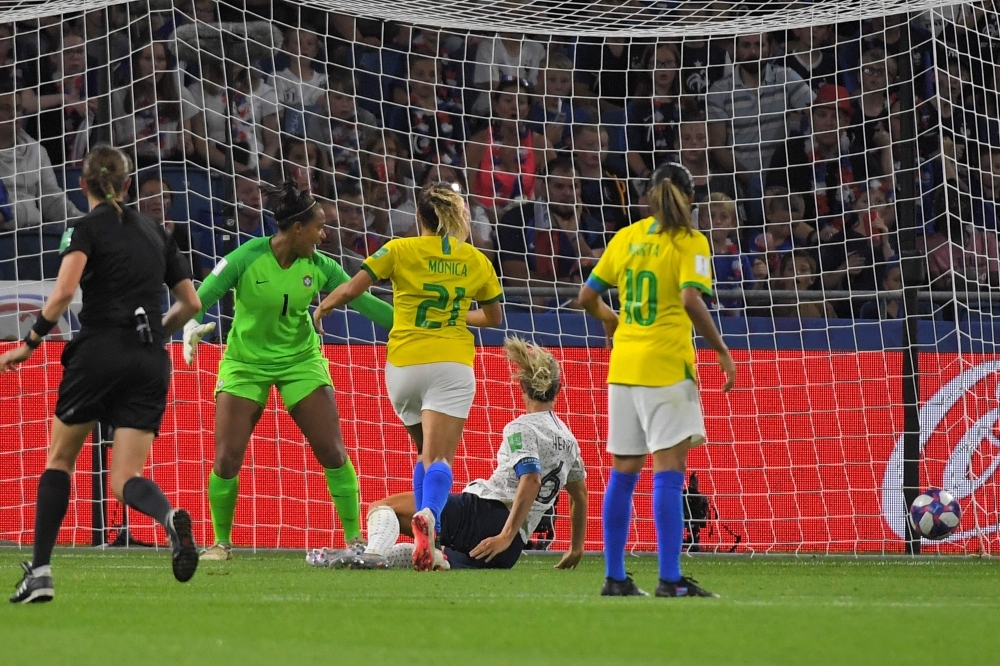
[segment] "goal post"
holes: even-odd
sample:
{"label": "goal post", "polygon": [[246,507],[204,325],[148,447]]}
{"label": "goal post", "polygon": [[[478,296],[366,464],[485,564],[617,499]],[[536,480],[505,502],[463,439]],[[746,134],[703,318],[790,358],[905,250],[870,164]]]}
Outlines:
{"label": "goal post", "polygon": [[[130,201],[174,235],[198,281],[242,241],[275,231],[258,184],[291,179],[321,200],[328,221],[321,248],[352,272],[388,239],[418,233],[413,194],[434,179],[460,183],[470,203],[472,242],[493,260],[506,288],[504,327],[477,333],[477,396],[455,464],[456,486],[491,473],[503,426],[523,408],[502,352],[503,334],[515,333],[551,348],[566,373],[557,409],[582,444],[591,496],[587,549],[601,549],[600,504],[608,473],[604,332],[573,300],[615,231],[647,215],[647,172],[666,161],[680,161],[696,178],[694,224],[711,241],[716,292],[709,304],[740,369],[737,389],[724,397],[714,355],[699,341],[698,362],[709,443],[689,453],[689,465],[709,506],[695,546],[702,551],[883,554],[995,552],[1000,545],[996,468],[1000,465],[996,307],[1000,277],[996,209],[1000,204],[1000,15],[994,4],[909,1],[742,2],[613,0],[454,0],[450,3],[318,1],[58,2],[6,2],[0,49],[0,337],[12,343],[26,333],[57,276],[61,232],[87,204],[79,188],[80,159],[89,147],[107,140],[130,152],[137,164]],[[311,548],[343,543],[320,467],[274,394],[247,449],[233,534],[236,545],[257,548]],[[355,313],[337,312],[325,322],[324,353],[331,363],[345,443],[359,473],[363,505],[408,489],[415,454],[387,399],[383,376],[385,333]],[[61,372],[60,351],[79,327],[77,300],[48,341],[19,372],[0,375],[0,541],[30,544],[35,495]],[[146,472],[193,515],[199,542],[212,538],[206,488],[214,450],[214,387],[232,307],[224,301],[209,313],[223,334],[204,343],[195,366],[185,366],[175,341],[170,402]],[[124,523],[139,542],[164,542],[151,523],[101,495],[100,457],[83,454],[60,543],[90,544],[97,529],[110,542]],[[930,485],[949,489],[962,503],[963,523],[952,539],[939,543],[915,540],[904,516],[913,496]],[[639,483],[630,550],[656,550],[650,478]],[[559,502],[552,549],[568,546],[568,502]]]}

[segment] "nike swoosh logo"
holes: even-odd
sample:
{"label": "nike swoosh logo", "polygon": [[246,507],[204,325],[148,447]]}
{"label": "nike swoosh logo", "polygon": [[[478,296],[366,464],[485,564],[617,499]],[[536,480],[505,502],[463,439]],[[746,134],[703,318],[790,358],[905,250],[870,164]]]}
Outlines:
{"label": "nike swoosh logo", "polygon": [[269,282],[268,280],[260,281],[262,280],[256,280],[256,284],[258,285]]}

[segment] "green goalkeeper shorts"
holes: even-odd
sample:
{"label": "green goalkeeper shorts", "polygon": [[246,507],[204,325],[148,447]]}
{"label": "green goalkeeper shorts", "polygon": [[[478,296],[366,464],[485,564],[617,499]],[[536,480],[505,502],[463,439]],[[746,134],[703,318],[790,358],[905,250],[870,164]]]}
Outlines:
{"label": "green goalkeeper shorts", "polygon": [[276,387],[286,408],[289,412],[303,399],[319,388],[333,385],[327,360],[320,355],[291,365],[264,366],[249,364],[229,359],[223,359],[220,363],[215,391],[216,396],[221,392],[254,401],[262,407],[266,405],[272,385]]}

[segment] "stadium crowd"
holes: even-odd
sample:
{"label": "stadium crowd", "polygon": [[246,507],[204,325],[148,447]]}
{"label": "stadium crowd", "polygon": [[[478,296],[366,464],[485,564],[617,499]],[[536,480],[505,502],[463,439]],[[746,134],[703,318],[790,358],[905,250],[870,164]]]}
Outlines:
{"label": "stadium crowd", "polygon": [[[697,182],[697,225],[710,239],[721,314],[832,318],[895,318],[903,315],[900,299],[860,295],[901,288],[896,197],[911,190],[929,288],[950,291],[1000,285],[996,214],[1000,193],[1000,20],[992,0],[964,5],[943,24],[921,14],[727,38],[639,39],[464,33],[352,18],[281,1],[151,0],[0,26],[0,279],[54,277],[44,259],[68,221],[81,214],[71,201],[81,158],[90,146],[104,140],[131,152],[140,170],[132,194],[141,211],[165,224],[189,257],[196,276],[205,276],[225,253],[247,239],[275,232],[258,185],[291,178],[323,200],[329,229],[321,248],[352,272],[390,238],[416,234],[414,192],[436,180],[455,182],[469,193],[473,243],[495,262],[512,304],[537,311],[576,305],[551,287],[583,282],[613,233],[646,215],[645,184],[650,171],[667,160],[683,163]],[[897,176],[912,144],[919,176],[904,184]]]}

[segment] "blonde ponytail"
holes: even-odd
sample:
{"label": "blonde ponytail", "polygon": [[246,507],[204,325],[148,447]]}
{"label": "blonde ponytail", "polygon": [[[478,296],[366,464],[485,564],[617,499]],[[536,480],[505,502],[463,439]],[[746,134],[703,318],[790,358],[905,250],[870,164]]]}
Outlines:
{"label": "blonde ponytail", "polygon": [[551,353],[518,337],[507,337],[503,343],[509,361],[520,369],[513,377],[518,380],[523,391],[530,399],[542,402],[550,402],[554,401],[561,387],[561,371],[558,363]]}
{"label": "blonde ponytail", "polygon": [[470,213],[458,187],[449,183],[437,182],[424,187],[418,195],[417,206],[418,216],[424,227],[441,236],[453,236],[460,242],[466,241],[469,237],[471,232]]}
{"label": "blonde ponytail", "polygon": [[691,205],[687,195],[678,186],[668,179],[664,179],[652,187],[648,194],[650,214],[658,221],[658,233],[675,233],[680,230],[690,233],[692,226]]}

